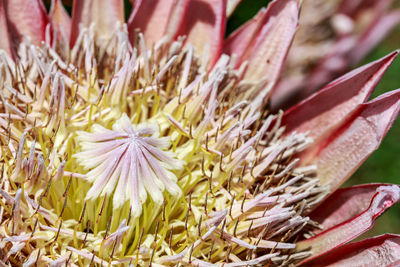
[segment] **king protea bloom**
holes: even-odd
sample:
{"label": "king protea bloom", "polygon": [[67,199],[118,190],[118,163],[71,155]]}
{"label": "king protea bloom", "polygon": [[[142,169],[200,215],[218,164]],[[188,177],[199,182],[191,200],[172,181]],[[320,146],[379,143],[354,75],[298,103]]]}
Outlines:
{"label": "king protea bloom", "polygon": [[373,89],[396,56],[396,52],[344,75],[303,101],[284,112],[270,113],[269,102],[298,25],[299,5],[298,0],[275,0],[255,18],[224,39],[226,18],[238,1],[214,0],[135,0],[129,19],[125,23],[123,0],[74,0],[71,19],[59,0],[53,1],[48,15],[41,0],[2,0],[0,4],[0,90],[1,190],[0,259],[3,266],[77,266],[104,265],[127,266],[210,266],[348,265],[394,266],[400,262],[400,235],[389,234],[356,242],[350,242],[372,227],[376,218],[400,199],[400,189],[397,185],[371,184],[338,189],[379,145],[400,110],[400,90],[392,91],[368,101]]}

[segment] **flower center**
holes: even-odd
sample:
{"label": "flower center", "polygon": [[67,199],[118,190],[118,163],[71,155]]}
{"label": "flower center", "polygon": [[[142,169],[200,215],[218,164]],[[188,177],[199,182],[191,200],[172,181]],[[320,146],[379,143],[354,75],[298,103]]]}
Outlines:
{"label": "flower center", "polygon": [[108,47],[99,52],[94,35],[83,30],[81,35],[66,64],[50,47],[23,50],[30,55],[14,66],[6,60],[2,66],[7,66],[2,82],[11,88],[3,95],[8,121],[0,119],[0,125],[10,129],[3,152],[6,173],[13,171],[11,188],[23,187],[29,207],[22,215],[24,219],[9,225],[21,233],[39,221],[40,231],[59,233],[45,242],[58,242],[55,251],[45,251],[46,255],[56,253],[68,257],[71,251],[84,257],[91,253],[105,260],[118,259],[118,264],[127,259],[137,260],[140,266],[149,266],[150,257],[154,263],[175,265],[179,262],[187,263],[190,257],[215,262],[222,262],[229,258],[224,251],[230,251],[244,262],[255,251],[264,257],[260,261],[264,262],[273,256],[276,263],[288,261],[288,251],[294,248],[293,238],[287,231],[297,233],[311,221],[306,215],[308,208],[316,204],[323,191],[318,185],[318,179],[296,166],[292,156],[308,143],[306,136],[295,134],[283,138],[279,115],[271,115],[263,109],[264,96],[259,89],[265,87],[265,81],[250,83],[242,79],[241,70],[234,70],[228,56],[223,55],[210,71],[194,54],[193,48],[178,41],[169,46],[165,44],[156,45],[151,51],[142,46],[137,50],[130,46],[125,32],[118,32]]}

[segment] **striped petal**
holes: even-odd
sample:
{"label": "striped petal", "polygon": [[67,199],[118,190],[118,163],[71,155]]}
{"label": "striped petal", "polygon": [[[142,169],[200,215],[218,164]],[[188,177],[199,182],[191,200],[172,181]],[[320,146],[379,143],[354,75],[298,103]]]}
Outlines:
{"label": "striped petal", "polygon": [[378,187],[371,200],[369,207],[354,217],[319,234],[313,237],[297,243],[296,251],[300,251],[309,248],[312,255],[302,262],[303,263],[307,262],[336,248],[354,239],[371,228],[373,226],[375,219],[384,213],[387,209],[400,200],[400,188],[396,185],[389,186],[382,186]]}
{"label": "striped petal", "polygon": [[118,23],[124,23],[124,4],[123,0],[75,0],[73,3],[72,18],[71,35],[70,40],[72,45],[74,44],[79,34],[80,26],[89,27],[93,22],[95,25],[95,32],[100,38],[107,39],[111,37],[115,31]]}
{"label": "striped petal", "polygon": [[49,14],[49,18],[53,28],[57,33],[57,38],[63,40],[67,41],[68,45],[71,32],[71,19],[64,7],[61,1],[62,0],[53,0],[52,3]]}
{"label": "striped petal", "polygon": [[147,194],[151,196],[154,202],[161,205],[163,201],[163,193],[164,189],[174,196],[181,195],[181,190],[176,183],[177,178],[171,170],[183,169],[183,163],[172,152],[164,151],[170,146],[170,142],[158,137],[158,127],[150,125],[133,126],[125,113],[121,118],[114,122],[111,131],[97,124],[92,127],[92,133],[78,132],[82,152],[74,154],[74,158],[77,158],[85,170],[90,170],[87,174],[87,180],[94,183],[86,195],[86,199],[95,199],[101,195],[111,195],[114,191],[113,200],[113,208],[122,207],[129,199],[133,209],[133,215],[137,218],[141,213],[141,201],[145,202]]}
{"label": "striped petal", "polygon": [[21,42],[24,37],[29,38],[33,45],[41,46],[41,42],[45,40],[46,27],[49,23],[45,8],[41,0],[14,0],[12,1],[5,1],[6,12],[7,16],[8,28],[11,38],[14,47],[17,49],[19,42]]}
{"label": "striped petal", "polygon": [[317,167],[317,174],[320,178],[321,184],[329,186],[332,192],[347,180],[354,172],[369,156],[373,152],[378,148],[382,140],[393,123],[397,116],[400,110],[400,89],[386,93],[371,101],[360,105],[348,120],[342,123],[340,127],[331,134],[315,144],[313,150],[303,157],[303,164],[315,164]]}
{"label": "striped petal", "polygon": [[286,135],[295,131],[299,133],[309,132],[309,136],[316,140],[328,134],[347,118],[352,111],[360,104],[367,100],[375,87],[382,77],[397,55],[398,50],[376,61],[361,67],[339,78],[331,83],[321,90],[286,111],[282,119],[283,124],[286,126]]}
{"label": "striped petal", "polygon": [[8,34],[7,21],[5,11],[5,9],[4,0],[0,0],[0,37],[1,35],[0,42],[0,49],[2,49],[8,53],[10,55],[12,55],[12,53],[9,32]]}
{"label": "striped petal", "polygon": [[128,29],[130,36],[131,43],[135,43],[136,30],[140,30],[144,37],[148,47],[150,47],[160,40],[166,33],[169,40],[173,38],[176,34],[176,32],[183,19],[183,14],[187,7],[189,2],[188,0],[137,0],[128,21]]}
{"label": "striped petal", "polygon": [[[380,186],[387,186],[390,184],[384,184],[376,183],[374,184],[366,184],[348,187],[346,188],[341,188],[337,190],[325,200],[309,215],[312,220],[318,222],[324,229],[328,229],[340,224],[354,217],[367,209],[370,204],[370,201]],[[318,229],[314,231],[315,234],[319,233],[323,231]]]}
{"label": "striped petal", "polygon": [[222,53],[222,49],[225,32],[226,16],[226,0],[189,0],[188,6],[177,34],[178,36],[187,35],[187,42],[191,43],[196,49],[197,55],[202,55],[206,52],[208,64],[212,67]]}
{"label": "striped petal", "polygon": [[362,241],[350,243],[342,246],[312,261],[307,263],[307,266],[314,267],[321,266],[368,266],[385,267],[383,266],[392,267],[399,266],[400,262],[400,235],[388,234],[374,237],[362,240]]}
{"label": "striped petal", "polygon": [[245,74],[245,79],[256,80],[268,77],[268,84],[274,84],[277,80],[296,31],[298,23],[299,9],[299,5],[297,0],[277,0],[270,3],[266,12],[268,17],[259,32],[257,36],[243,57],[243,60],[248,60],[249,62],[248,68]]}
{"label": "striped petal", "polygon": [[223,52],[229,55],[235,55],[236,59],[236,68],[242,63],[242,58],[247,50],[250,49],[250,45],[255,39],[261,28],[265,23],[268,17],[267,9],[263,8],[257,13],[257,15],[239,28],[228,37],[224,43]]}

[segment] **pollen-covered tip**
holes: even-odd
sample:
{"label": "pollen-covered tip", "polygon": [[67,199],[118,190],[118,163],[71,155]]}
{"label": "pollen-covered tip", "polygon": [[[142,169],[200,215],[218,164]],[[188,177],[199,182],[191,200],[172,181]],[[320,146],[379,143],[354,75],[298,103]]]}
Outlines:
{"label": "pollen-covered tip", "polygon": [[145,201],[148,193],[157,205],[163,202],[163,192],[165,188],[174,197],[181,195],[181,190],[176,183],[177,179],[173,171],[181,169],[184,165],[173,153],[165,150],[169,148],[170,144],[168,137],[159,137],[159,130],[157,125],[132,125],[127,115],[123,114],[121,118],[114,123],[111,131],[97,124],[92,126],[92,132],[78,132],[82,151],[74,155],[85,169],[90,170],[87,174],[88,179],[93,185],[87,195],[86,199],[94,199],[102,195],[114,193],[113,200],[114,207],[120,207],[129,199],[136,215],[140,215],[142,205]]}

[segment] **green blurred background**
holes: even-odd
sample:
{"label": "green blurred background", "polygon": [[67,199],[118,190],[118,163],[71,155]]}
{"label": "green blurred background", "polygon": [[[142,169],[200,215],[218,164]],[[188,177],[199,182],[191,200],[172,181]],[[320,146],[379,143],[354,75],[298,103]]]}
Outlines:
{"label": "green blurred background", "polygon": [[[344,187],[364,183],[390,183],[399,184],[400,178],[400,119],[397,119],[378,150],[374,152],[355,174],[351,177]],[[389,232],[394,233],[400,233],[400,203],[393,207],[378,219],[372,229],[360,238]],[[231,32],[252,17],[261,7],[266,6],[269,1],[265,0],[243,0],[229,21],[227,31]],[[385,40],[368,55],[359,65],[362,65],[382,57],[395,50],[400,48],[400,25],[395,30],[390,33]],[[390,90],[400,88],[400,59],[397,58],[387,72],[373,93],[372,98]]]}

